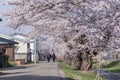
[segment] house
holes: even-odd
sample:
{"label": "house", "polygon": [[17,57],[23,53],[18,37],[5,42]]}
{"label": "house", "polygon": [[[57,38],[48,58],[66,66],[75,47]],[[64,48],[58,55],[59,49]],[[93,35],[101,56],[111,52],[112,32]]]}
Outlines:
{"label": "house", "polygon": [[30,45],[29,41],[26,40],[26,37],[28,36],[21,34],[14,34],[11,36],[13,36],[15,41],[19,43],[19,44],[16,45],[15,56],[15,60],[24,60],[25,64],[26,62],[30,62],[31,60],[31,56],[30,58],[31,54],[30,49]]}
{"label": "house", "polygon": [[[13,35],[15,41],[19,43],[19,44],[16,45],[17,48],[16,49],[15,60],[22,59],[24,59],[26,63],[27,62],[32,62],[36,59],[37,62],[39,58],[39,49],[37,45],[36,46],[35,48],[35,43],[34,39],[26,40],[27,36],[22,34],[17,34],[19,33]],[[37,42],[36,44],[38,44]]]}
{"label": "house", "polygon": [[8,55],[9,55],[9,61],[15,61],[15,57],[14,54],[15,56],[15,51],[14,51],[16,47],[15,48],[15,44],[19,44],[17,42],[9,39],[8,40],[6,36],[6,39],[5,37],[0,35],[0,51],[5,54]]}
{"label": "house", "polygon": [[[0,44],[0,49],[6,48],[6,52],[8,52],[9,52],[10,57],[11,56],[10,60],[14,60],[12,61],[17,60],[15,61],[22,60],[24,62],[28,62],[35,61],[35,58],[37,62],[39,59],[39,51],[40,53],[39,47],[39,43],[36,39],[36,46],[35,44],[35,40],[34,39],[26,40],[26,39],[28,36],[21,34],[16,33],[10,36],[1,34],[0,33],[0,37],[7,39],[7,40],[3,40],[1,38],[1,41],[7,41],[8,40],[10,42],[8,43],[4,44],[2,44],[6,42],[2,42]],[[7,53],[5,53],[7,54],[9,54]]]}

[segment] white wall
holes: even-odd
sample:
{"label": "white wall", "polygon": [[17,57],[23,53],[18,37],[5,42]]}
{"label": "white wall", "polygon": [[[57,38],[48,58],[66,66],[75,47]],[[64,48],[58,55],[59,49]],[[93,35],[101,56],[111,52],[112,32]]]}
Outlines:
{"label": "white wall", "polygon": [[18,42],[20,43],[17,45],[18,48],[16,52],[19,53],[28,53],[28,47],[27,43],[22,42]]}
{"label": "white wall", "polygon": [[25,62],[27,62],[27,59],[28,47],[27,43],[23,42],[17,42],[20,44],[17,44],[17,47],[15,55],[15,60],[18,59],[25,59]]}
{"label": "white wall", "polygon": [[[30,43],[30,48],[33,52],[34,49],[34,41]],[[40,50],[39,43],[37,41],[36,47],[36,51],[39,51]]]}
{"label": "white wall", "polygon": [[[34,44],[34,40],[31,40],[30,47],[32,54],[32,61],[34,61],[34,49],[35,45]],[[36,51],[39,51],[39,43],[37,43],[36,46]],[[36,61],[38,61],[38,56],[39,56],[38,52],[36,52]]]}
{"label": "white wall", "polygon": [[34,43],[30,43],[30,48],[32,53],[34,50]]}

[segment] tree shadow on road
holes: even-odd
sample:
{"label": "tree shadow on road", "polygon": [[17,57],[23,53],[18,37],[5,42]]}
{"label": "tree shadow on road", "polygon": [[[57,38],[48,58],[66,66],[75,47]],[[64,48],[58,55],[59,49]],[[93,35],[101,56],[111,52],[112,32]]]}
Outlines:
{"label": "tree shadow on road", "polygon": [[15,67],[5,68],[0,68],[0,71],[10,70],[21,69],[25,69],[33,67],[36,67],[34,66],[13,66]]}
{"label": "tree shadow on road", "polygon": [[[0,77],[0,80],[66,80],[68,79],[57,76],[43,76],[29,75],[22,75],[24,76],[19,76],[5,77]],[[71,79],[70,78],[70,80],[71,80]]]}
{"label": "tree shadow on road", "polygon": [[12,73],[0,72],[0,76],[11,75],[18,74],[22,74],[27,72],[18,72]]}

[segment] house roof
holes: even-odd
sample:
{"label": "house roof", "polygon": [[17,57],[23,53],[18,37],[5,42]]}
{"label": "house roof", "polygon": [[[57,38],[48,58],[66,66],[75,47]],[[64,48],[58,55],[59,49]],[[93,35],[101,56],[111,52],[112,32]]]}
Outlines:
{"label": "house roof", "polygon": [[7,39],[0,37],[0,44],[19,44],[17,42]]}
{"label": "house roof", "polygon": [[17,33],[10,35],[13,36],[14,40],[18,42],[22,42],[29,43],[30,41],[26,39],[28,36],[23,34]]}
{"label": "house roof", "polygon": [[19,43],[20,42],[30,43],[29,42],[29,40],[25,40],[25,36],[21,35],[20,35],[16,33],[17,34],[9,35],[0,34],[0,37],[10,40],[12,40],[13,42],[13,40]]}

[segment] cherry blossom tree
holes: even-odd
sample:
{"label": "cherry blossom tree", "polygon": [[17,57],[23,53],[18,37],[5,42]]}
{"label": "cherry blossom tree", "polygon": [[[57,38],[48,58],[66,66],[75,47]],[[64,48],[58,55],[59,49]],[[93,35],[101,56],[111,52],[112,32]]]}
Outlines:
{"label": "cherry blossom tree", "polygon": [[[38,36],[42,34],[49,35],[54,39],[54,43],[52,43],[52,47],[56,47],[56,45],[66,44],[65,52],[69,52],[71,54],[77,54],[75,59],[78,63],[74,65],[77,65],[78,69],[86,70],[90,70],[90,69],[92,62],[92,57],[97,55],[95,54],[101,55],[101,53],[105,51],[110,54],[114,53],[116,48],[119,48],[120,22],[120,1],[118,0],[7,0],[7,4],[13,6],[13,8],[6,12],[7,20],[7,25],[12,28],[17,29],[17,28],[25,25],[26,26],[33,26],[34,28],[33,32],[30,33],[30,37],[32,34],[33,36],[37,35]],[[70,49],[66,49],[67,47]],[[40,37],[37,38],[41,39]],[[113,51],[110,53],[109,52]],[[82,62],[85,61],[87,62]]]}

